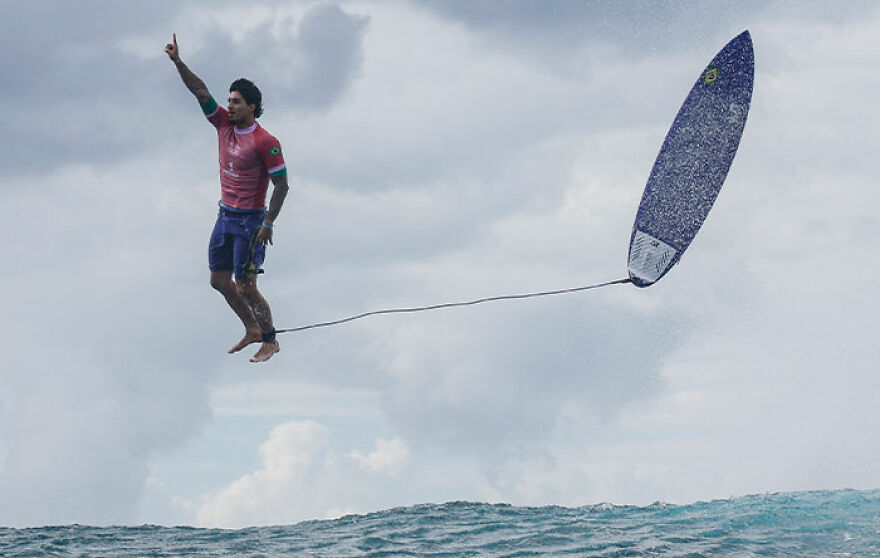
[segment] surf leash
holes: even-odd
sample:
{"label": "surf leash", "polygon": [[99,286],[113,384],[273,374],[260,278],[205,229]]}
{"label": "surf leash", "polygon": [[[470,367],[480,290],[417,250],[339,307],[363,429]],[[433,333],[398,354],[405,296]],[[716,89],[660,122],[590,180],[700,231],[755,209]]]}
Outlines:
{"label": "surf leash", "polygon": [[583,291],[632,282],[630,278],[570,288],[537,292],[488,297],[468,301],[447,303],[424,306],[395,308],[372,311],[332,321],[314,323],[291,328],[275,329],[276,334],[280,333],[299,332],[312,329],[339,325],[372,316],[402,313],[412,313],[430,311],[442,309],[470,306],[491,302],[511,300],[516,300],[573,293]]}
{"label": "surf leash", "polygon": [[243,267],[243,271],[244,279],[247,280],[252,275],[262,274],[265,270],[261,269],[257,269],[254,264],[255,248],[256,250],[258,228],[252,236],[249,244],[248,255]]}

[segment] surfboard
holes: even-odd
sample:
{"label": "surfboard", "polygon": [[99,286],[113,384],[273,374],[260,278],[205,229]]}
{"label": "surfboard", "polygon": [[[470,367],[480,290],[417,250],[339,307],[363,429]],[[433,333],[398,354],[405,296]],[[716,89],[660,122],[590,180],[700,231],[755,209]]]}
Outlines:
{"label": "surfboard", "polygon": [[722,187],[740,143],[750,106],[754,76],[754,58],[752,41],[748,31],[744,31],[723,47],[703,70],[684,101],[663,143],[648,179],[633,226],[627,267],[631,282],[639,287],[647,287],[657,282],[678,262],[703,224]]}

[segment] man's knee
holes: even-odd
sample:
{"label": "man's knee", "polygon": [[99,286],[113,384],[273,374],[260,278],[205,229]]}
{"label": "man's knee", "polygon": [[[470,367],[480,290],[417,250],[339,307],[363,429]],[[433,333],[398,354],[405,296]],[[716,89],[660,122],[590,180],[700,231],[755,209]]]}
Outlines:
{"label": "man's knee", "polygon": [[256,300],[259,295],[259,293],[256,287],[256,283],[252,280],[246,280],[235,280],[235,286],[240,296],[245,298],[250,301]]}
{"label": "man's knee", "polygon": [[211,287],[224,294],[235,292],[236,286],[232,278],[232,273],[216,272],[212,272],[210,276],[210,283]]}

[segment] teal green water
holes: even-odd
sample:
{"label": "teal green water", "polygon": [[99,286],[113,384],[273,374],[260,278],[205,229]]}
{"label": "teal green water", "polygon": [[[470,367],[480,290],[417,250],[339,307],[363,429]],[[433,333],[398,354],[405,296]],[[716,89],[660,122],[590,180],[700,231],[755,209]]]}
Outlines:
{"label": "teal green water", "polygon": [[647,507],[600,505],[576,508],[552,507],[532,508],[457,502],[439,505],[428,504],[332,520],[306,522],[294,525],[228,530],[154,526],[118,527],[57,526],[26,529],[0,528],[0,557],[210,557],[241,556],[250,558],[292,556],[338,557],[359,556],[380,557],[403,556],[449,557],[484,556],[513,557],[542,556],[584,556],[607,557],[642,556],[710,557],[792,556],[797,557],[880,556],[880,491],[845,490],[763,495],[677,506],[658,503]]}

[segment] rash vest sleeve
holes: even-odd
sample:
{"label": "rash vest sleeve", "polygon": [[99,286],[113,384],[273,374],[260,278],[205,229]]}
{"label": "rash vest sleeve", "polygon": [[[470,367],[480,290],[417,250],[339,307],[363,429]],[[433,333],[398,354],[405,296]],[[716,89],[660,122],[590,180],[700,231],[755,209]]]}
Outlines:
{"label": "rash vest sleeve", "polygon": [[226,110],[218,105],[214,98],[212,96],[208,101],[200,105],[207,119],[217,128],[227,124],[228,122],[228,114]]}
{"label": "rash vest sleeve", "polygon": [[275,177],[287,174],[286,166],[279,141],[273,136],[266,134],[262,139],[259,146],[260,154],[264,164],[270,177]]}

